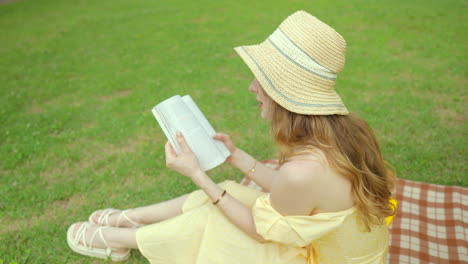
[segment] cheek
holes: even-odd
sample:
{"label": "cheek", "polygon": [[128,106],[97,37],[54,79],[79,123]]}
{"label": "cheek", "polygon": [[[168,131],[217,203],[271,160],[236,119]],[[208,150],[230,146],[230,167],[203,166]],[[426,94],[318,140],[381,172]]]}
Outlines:
{"label": "cheek", "polygon": [[264,92],[263,90],[259,90],[258,93],[259,97],[263,100],[261,101],[268,101],[266,100],[267,98],[267,97]]}
{"label": "cheek", "polygon": [[271,104],[267,99],[263,104],[262,108],[263,112],[267,115],[269,115],[271,111]]}

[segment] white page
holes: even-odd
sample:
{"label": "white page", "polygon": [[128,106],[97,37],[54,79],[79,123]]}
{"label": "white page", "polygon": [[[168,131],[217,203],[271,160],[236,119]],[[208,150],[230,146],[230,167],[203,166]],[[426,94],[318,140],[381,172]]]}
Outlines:
{"label": "white page", "polygon": [[194,114],[198,121],[202,126],[207,134],[212,140],[212,142],[216,147],[219,153],[219,155],[225,159],[231,155],[230,151],[226,147],[223,142],[216,140],[212,139],[216,133],[216,132],[199,108],[193,100],[190,95],[186,95],[182,97],[182,99],[187,105]]}
{"label": "white page", "polygon": [[181,96],[177,95],[168,99],[153,107],[152,112],[163,131],[168,140],[172,146],[176,153],[180,153],[180,148],[177,142],[175,137],[177,130],[174,123],[172,121],[173,119],[166,114],[170,112],[164,106],[170,101],[181,101]]}
{"label": "white page", "polygon": [[177,120],[174,122],[177,129],[183,134],[186,139],[188,144],[192,150],[197,155],[201,168],[205,171],[211,169],[224,162],[225,158],[220,156],[216,147],[213,143],[211,138],[206,132],[195,116],[190,110],[186,104],[183,106],[178,105],[177,108],[172,108],[170,115],[178,117],[173,119]]}

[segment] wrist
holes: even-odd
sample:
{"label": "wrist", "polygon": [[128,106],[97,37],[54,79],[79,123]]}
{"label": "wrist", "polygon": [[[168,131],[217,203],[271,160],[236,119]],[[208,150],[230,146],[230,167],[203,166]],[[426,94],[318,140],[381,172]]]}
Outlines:
{"label": "wrist", "polygon": [[254,159],[252,167],[250,167],[246,172],[245,170],[244,174],[246,177],[250,177],[251,178],[255,172],[256,167],[257,163],[258,162]]}
{"label": "wrist", "polygon": [[208,175],[203,171],[200,169],[199,169],[193,173],[191,179],[192,177],[192,180],[195,184],[196,185],[200,188],[204,185],[206,184],[206,180],[209,179]]}
{"label": "wrist", "polygon": [[245,151],[244,153],[241,149],[236,148],[236,150],[231,154],[229,162],[236,167],[240,169],[240,165],[242,164],[242,161],[244,158]]}
{"label": "wrist", "polygon": [[232,164],[235,165],[236,161],[238,160],[238,156],[240,151],[241,150],[236,147],[231,153],[231,154],[228,159],[227,161]]}
{"label": "wrist", "polygon": [[251,171],[256,164],[257,160],[245,152],[241,150],[239,150],[234,156],[233,154],[232,164],[240,170],[245,174],[246,174]]}

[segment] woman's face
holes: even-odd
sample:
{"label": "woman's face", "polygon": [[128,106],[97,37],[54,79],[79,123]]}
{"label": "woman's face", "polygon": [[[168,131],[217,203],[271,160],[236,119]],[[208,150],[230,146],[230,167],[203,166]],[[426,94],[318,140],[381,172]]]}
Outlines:
{"label": "woman's face", "polygon": [[266,120],[268,117],[268,112],[271,106],[271,100],[265,93],[259,82],[255,78],[250,85],[249,87],[249,91],[252,92],[256,94],[256,99],[259,103],[258,107],[261,108],[261,117]]}

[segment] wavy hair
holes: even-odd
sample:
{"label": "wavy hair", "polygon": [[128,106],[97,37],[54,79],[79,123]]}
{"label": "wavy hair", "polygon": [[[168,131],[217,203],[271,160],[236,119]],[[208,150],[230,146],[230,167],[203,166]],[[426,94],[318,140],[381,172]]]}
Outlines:
{"label": "wavy hair", "polygon": [[395,187],[395,175],[389,164],[383,160],[379,145],[373,132],[367,123],[356,114],[352,113],[348,115],[304,115],[291,112],[285,109],[269,98],[270,106],[268,113],[272,135],[279,147],[280,157],[280,164],[287,162],[290,158],[305,152],[313,152],[318,149],[324,153],[328,163],[337,173],[349,179],[352,185],[352,193],[355,199],[355,205],[362,216],[363,223],[369,232],[372,224],[381,224],[387,216],[394,215],[395,209],[389,202],[391,193]]}

